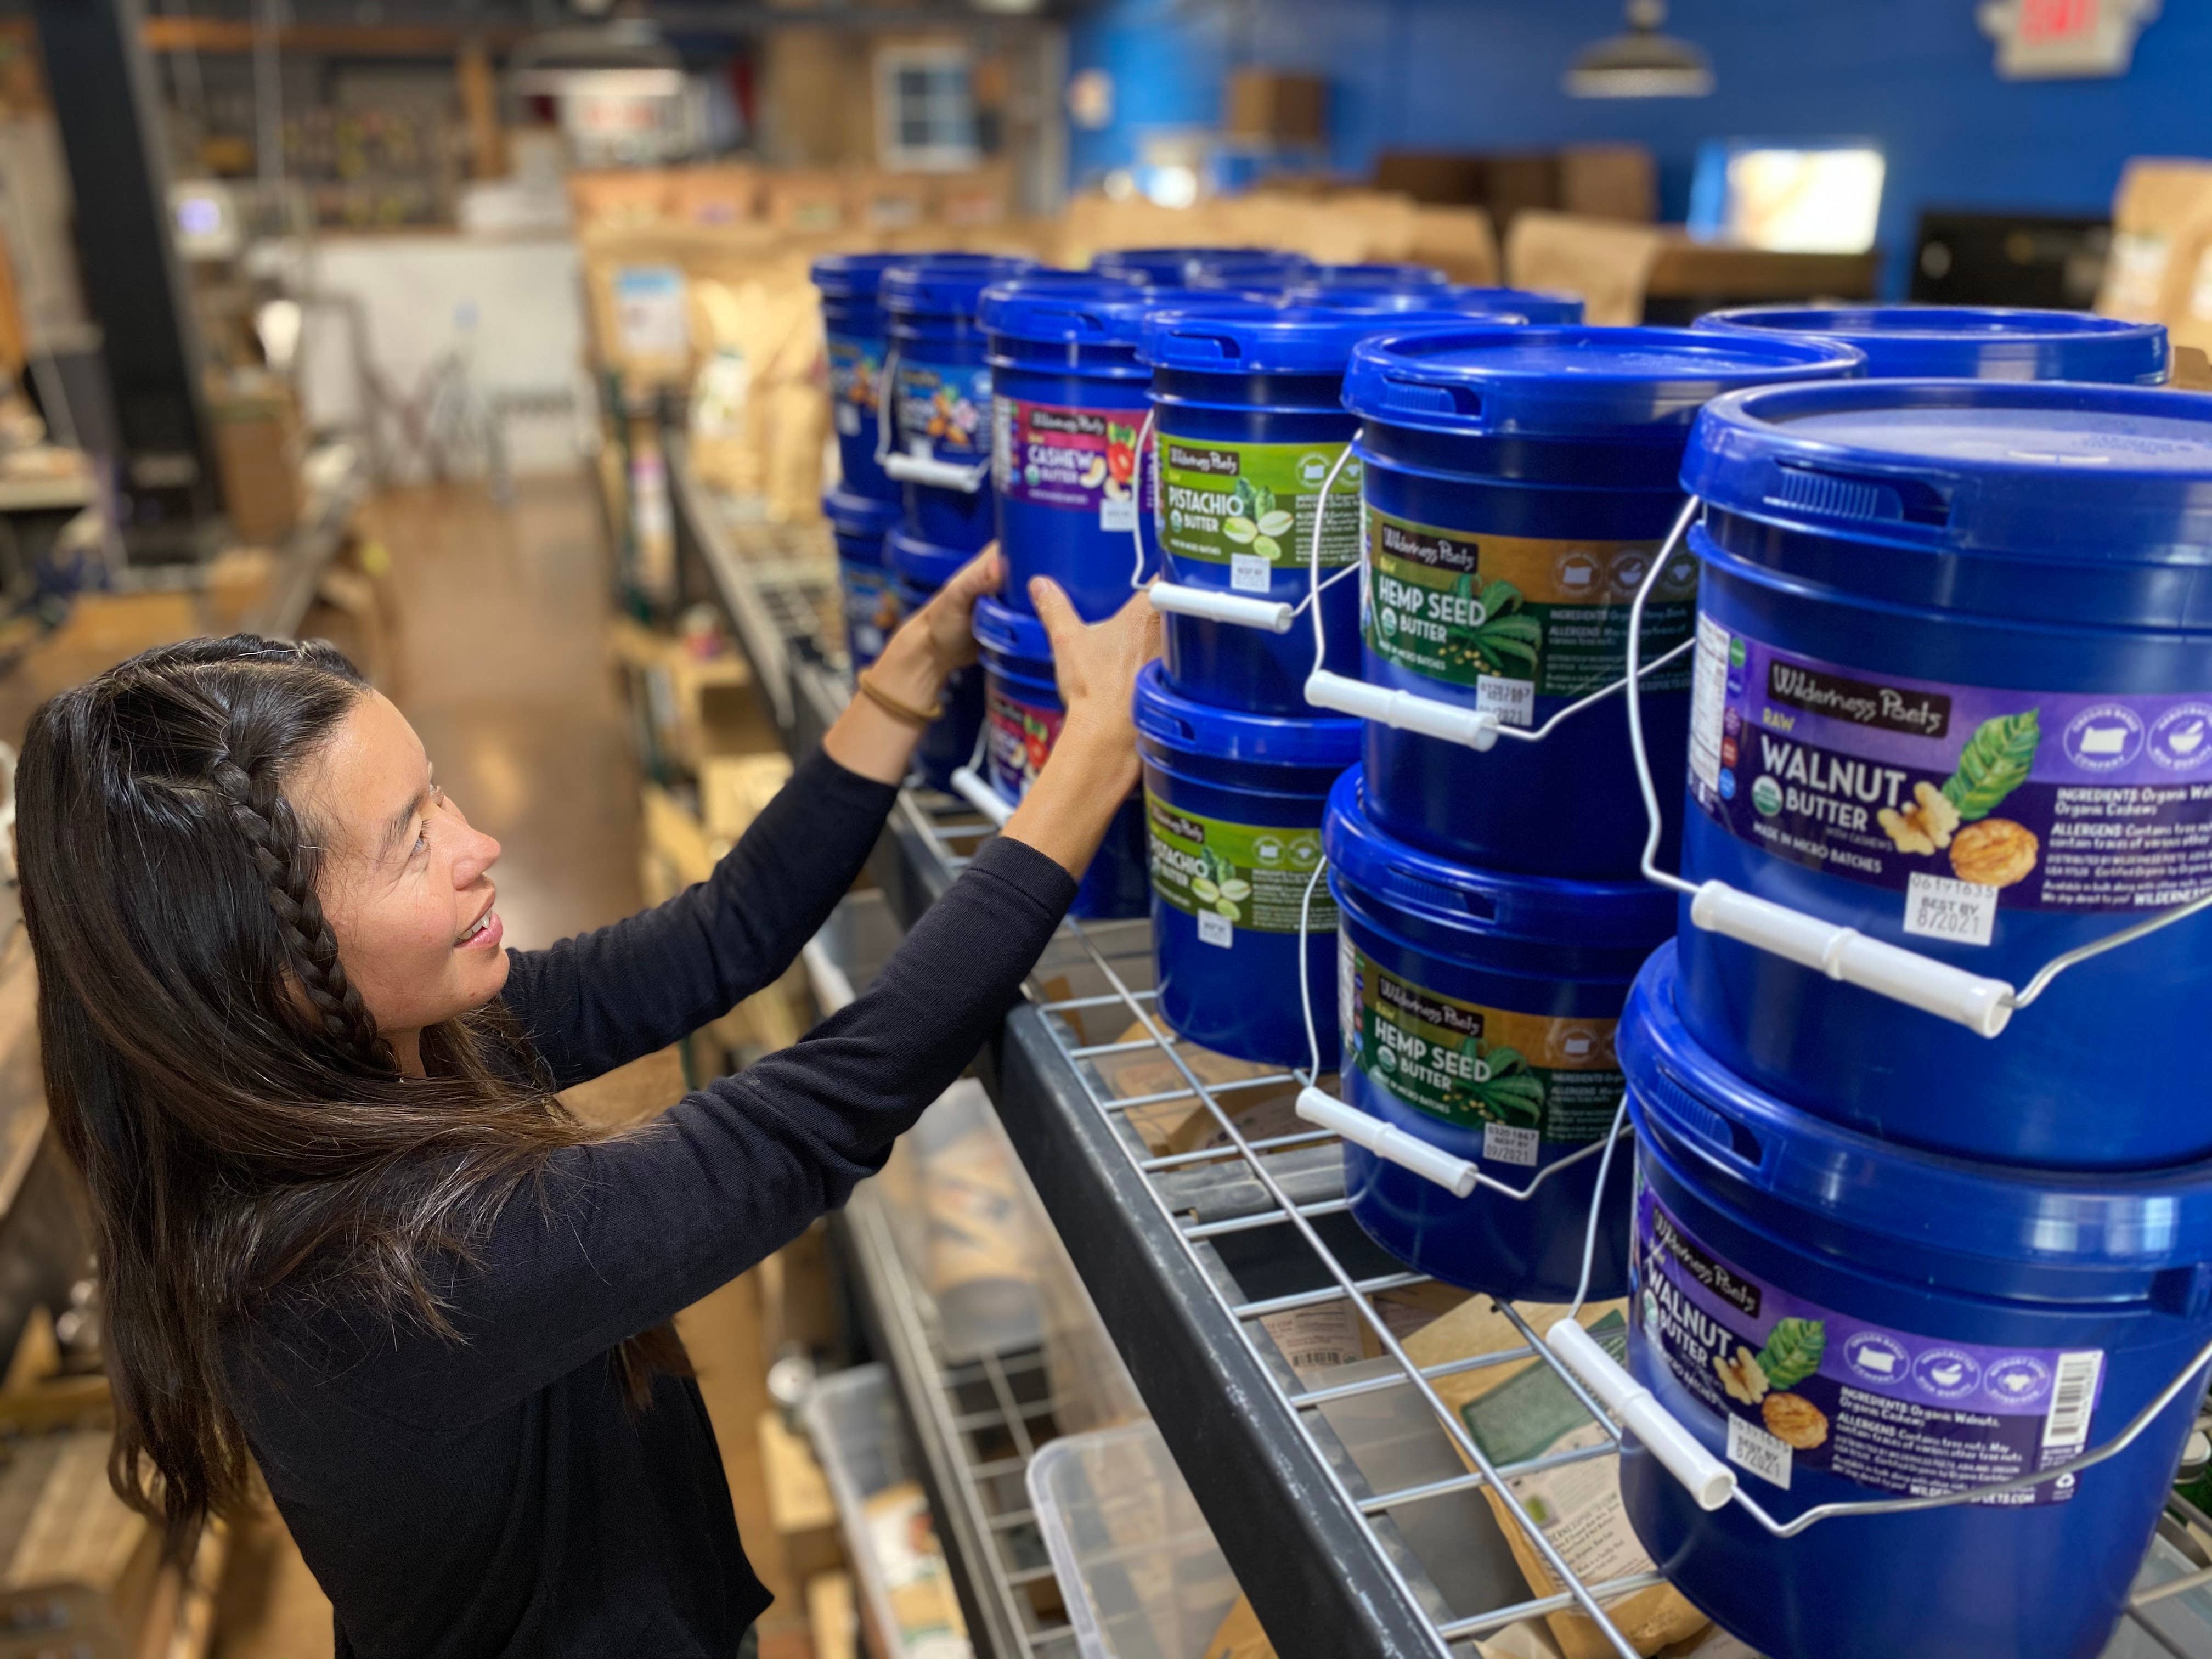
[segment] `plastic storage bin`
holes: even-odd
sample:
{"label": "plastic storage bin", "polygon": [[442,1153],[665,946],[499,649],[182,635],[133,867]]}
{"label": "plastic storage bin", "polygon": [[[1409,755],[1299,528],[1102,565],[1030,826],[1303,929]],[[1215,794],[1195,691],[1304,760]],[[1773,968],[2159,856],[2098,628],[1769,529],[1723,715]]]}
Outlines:
{"label": "plastic storage bin", "polygon": [[[934,788],[948,788],[952,772],[970,761],[983,719],[983,684],[981,672],[974,667],[957,671],[948,681],[940,697],[945,713],[926,730],[915,752],[916,774]],[[920,608],[973,556],[972,553],[936,546],[916,537],[902,526],[894,527],[885,540],[902,619]]]}
{"label": "plastic storage bin", "polygon": [[913,254],[852,253],[826,256],[815,261],[809,273],[822,298],[833,417],[844,487],[853,494],[897,505],[899,489],[884,473],[875,453],[878,438],[880,381],[888,344],[887,323],[878,302],[882,274],[896,264],[913,262]]}
{"label": "plastic storage bin", "polygon": [[1040,574],[1058,581],[1085,620],[1100,621],[1129,602],[1133,549],[1144,489],[1138,441],[1149,402],[1150,370],[1136,356],[1150,291],[1128,282],[1038,282],[1031,278],[987,289],[980,307],[993,380],[994,479],[1000,547],[1006,562],[1005,602],[1015,610],[1030,611],[1028,582]]}
{"label": "plastic storage bin", "polygon": [[[1165,575],[1174,582],[1296,605],[1310,593],[1310,543],[1316,514],[1322,515],[1323,578],[1341,574],[1359,558],[1358,466],[1340,462],[1358,424],[1340,404],[1344,369],[1359,340],[1417,322],[1413,317],[1246,306],[1164,310],[1146,321],[1142,355],[1153,369],[1155,523]],[[1306,617],[1284,635],[1185,616],[1165,617],[1164,657],[1169,679],[1178,691],[1204,702],[1270,714],[1308,714],[1303,684],[1314,666],[1314,646]],[[1320,598],[1332,672],[1352,674],[1357,658],[1358,585],[1340,579]],[[1337,467],[1325,504],[1322,490]]]}
{"label": "plastic storage bin", "polygon": [[1238,1585],[1156,1426],[1147,1421],[1098,1432],[1061,1437],[1040,1449],[1028,1467],[1028,1489],[1080,1654],[1086,1659],[1200,1659],[1239,1596]]}
{"label": "plastic storage bin", "polygon": [[[1055,744],[1064,716],[1051,660],[1049,639],[1042,622],[986,598],[975,606],[974,626],[985,686],[984,775],[996,794],[1018,806]],[[1079,886],[1069,913],[1080,918],[1128,918],[1145,915],[1150,901],[1146,842],[1141,796],[1133,795],[1115,818]]]}
{"label": "plastic storage bin", "polygon": [[[1782,1522],[1817,1505],[1955,1492],[2046,1469],[2110,1440],[2194,1358],[2212,1323],[2212,1164],[2136,1175],[2053,1175],[1966,1163],[1894,1146],[1795,1110],[1732,1074],[1685,1030],[1674,946],[1657,954],[1632,993],[1620,1034],[1639,1156],[1630,1370],[1717,1456],[1729,1458],[1744,1492]],[[2201,1376],[2120,1455],[2021,1498],[1881,1516],[1839,1516],[1778,1540],[1734,1502],[1708,1513],[1633,1439],[1620,1466],[1624,1496],[1637,1534],[1670,1582],[1738,1637],[1768,1655],[1879,1659],[1905,1653],[2092,1659],[2112,1632],[2149,1540],[2201,1395]]]}
{"label": "plastic storage bin", "polygon": [[[1691,544],[1703,563],[1683,871],[2020,988],[2045,963],[2212,886],[2212,399],[2131,388],[2026,383],[1878,381],[1729,398],[1700,420],[1682,478],[1708,505]],[[2198,916],[2067,969],[1993,1037],[1692,926],[1684,917],[1682,1012],[1698,1042],[1764,1090],[1869,1133],[1966,1157],[2057,1168],[2141,1168],[2212,1154],[2203,1067],[2187,1041],[2212,996],[2212,916]]]}
{"label": "plastic storage bin", "polygon": [[891,266],[883,276],[879,293],[896,360],[891,392],[893,421],[882,445],[929,469],[927,479],[908,478],[902,485],[907,526],[918,538],[945,547],[972,550],[985,545],[995,531],[989,483],[992,396],[985,342],[975,313],[982,291],[994,283],[1008,281],[1034,268],[1028,260],[977,254],[937,254]]}
{"label": "plastic storage bin", "polygon": [[885,545],[886,536],[897,522],[899,510],[896,503],[862,495],[841,487],[826,493],[823,502],[838,556],[840,586],[850,664],[855,673],[876,659],[901,614]]}
{"label": "plastic storage bin", "polygon": [[[1343,401],[1359,418],[1368,557],[1362,677],[1370,683],[1495,714],[1501,725],[1528,730],[1624,675],[1630,602],[1680,509],[1680,457],[1698,407],[1722,392],[1779,380],[1854,374],[1860,355],[1825,343],[1679,330],[1581,327],[1441,330],[1370,339],[1352,354]],[[1600,881],[1634,878],[1646,831],[1637,802],[1625,699],[1619,696],[1578,713],[1539,743],[1500,738],[1487,752],[1373,722],[1364,750],[1370,810],[1379,824],[1404,841],[1479,867]],[[1669,776],[1685,752],[1690,679],[1686,660],[1645,677],[1643,690],[1654,766]],[[1691,637],[1697,565],[1678,551],[1645,614],[1646,663]]]}
{"label": "plastic storage bin", "polygon": [[[890,1646],[896,1659],[973,1659],[965,1630],[942,1629],[903,1635],[891,1591],[910,1586],[916,1565],[907,1539],[896,1540],[895,1559],[886,1559],[885,1543],[868,1511],[868,1501],[923,1477],[922,1461],[906,1425],[890,1372],[882,1364],[870,1364],[823,1377],[813,1385],[800,1411],[836,1505],[848,1559],[873,1627]],[[940,1551],[934,1555],[935,1571],[950,1573]],[[948,1602],[953,1595],[948,1583],[943,1595]],[[922,1557],[922,1571],[928,1571],[930,1557]]]}
{"label": "plastic storage bin", "polygon": [[[1584,1151],[1610,1134],[1624,1088],[1615,1052],[1616,1022],[1638,969],[1674,929],[1674,904],[1666,892],[1644,881],[1602,884],[1480,872],[1419,851],[1381,831],[1367,816],[1357,767],[1339,780],[1330,800],[1322,837],[1342,925],[1339,980],[1345,1102],[1477,1167],[1491,1179],[1526,1192],[1541,1172],[1578,1153],[1581,1160],[1518,1200],[1479,1187],[1466,1198],[1351,1143],[1345,1146],[1346,1192],[1354,1217],[1377,1243],[1418,1270],[1506,1300],[1570,1301],[1580,1278],[1585,1231],[1602,1156]],[[1626,1291],[1632,1154],[1623,1144],[1612,1158],[1589,1293],[1601,1300]]]}
{"label": "plastic storage bin", "polygon": [[1994,308],[1897,306],[1863,307],[1752,307],[1711,313],[1698,322],[1698,328],[1744,332],[1817,337],[1855,347],[1866,356],[1866,375],[1882,378],[1971,378],[2009,380],[2059,380],[2159,386],[2168,377],[2169,348],[2165,326],[2078,313]]}
{"label": "plastic storage bin", "polygon": [[[1336,919],[1326,884],[1312,883],[1322,864],[1321,827],[1328,790],[1357,755],[1360,730],[1357,720],[1254,715],[1205,705],[1176,693],[1154,663],[1138,679],[1135,714],[1143,766],[1152,884],[1152,908],[1160,1013],[1185,1038],[1237,1058],[1291,1066],[1308,1060],[1298,975],[1308,975],[1319,1008],[1327,1008]],[[1323,1070],[1336,1064],[1336,1032],[1325,1018],[1317,1023]],[[1309,938],[1301,948],[1299,915],[1311,889]]]}

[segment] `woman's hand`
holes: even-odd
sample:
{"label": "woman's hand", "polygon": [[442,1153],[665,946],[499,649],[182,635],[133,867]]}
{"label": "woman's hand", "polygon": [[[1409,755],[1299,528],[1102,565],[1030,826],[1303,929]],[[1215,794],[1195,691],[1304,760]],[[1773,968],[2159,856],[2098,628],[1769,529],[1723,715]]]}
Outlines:
{"label": "woman's hand", "polygon": [[1135,596],[1114,617],[1098,624],[1085,625],[1059,586],[1041,577],[1030,585],[1031,600],[1049,635],[1066,717],[1049,757],[1003,833],[1033,846],[1079,878],[1122,804],[1138,782],[1139,772],[1133,714],[1136,676],[1158,654],[1161,623],[1146,595]]}
{"label": "woman's hand", "polygon": [[978,651],[971,631],[975,600],[996,589],[1001,580],[1001,562],[994,544],[962,568],[927,603],[901,624],[877,660],[862,672],[863,683],[878,695],[856,695],[823,739],[823,749],[836,763],[861,775],[888,783],[901,782],[908,769],[912,753],[952,673],[975,662]]}

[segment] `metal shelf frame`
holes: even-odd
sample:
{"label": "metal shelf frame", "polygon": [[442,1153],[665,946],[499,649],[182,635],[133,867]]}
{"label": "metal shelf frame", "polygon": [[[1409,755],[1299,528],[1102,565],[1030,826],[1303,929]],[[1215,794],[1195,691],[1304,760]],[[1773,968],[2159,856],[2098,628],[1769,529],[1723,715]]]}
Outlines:
{"label": "metal shelf frame", "polygon": [[[1373,1298],[1425,1281],[1383,1256],[1349,1223],[1340,1184],[1322,1178],[1336,1136],[1316,1130],[1249,1139],[1232,1113],[1238,1091],[1304,1083],[1299,1073],[1208,1085],[1154,1009],[1149,923],[1067,921],[976,1068],[1021,1159],[1243,1589],[1285,1659],[1465,1659],[1478,1638],[1522,1620],[1576,1608],[1592,1616],[1616,1653],[1634,1659],[1635,1650],[1602,1613],[1603,1602],[1659,1582],[1656,1573],[1589,1585],[1576,1579],[1511,1492],[1513,1478],[1572,1462],[1619,1455],[1620,1430],[1510,1304],[1496,1304],[1523,1339],[1516,1349],[1425,1368],[1407,1357]],[[1557,1595],[1502,1594],[1480,1607],[1451,1605],[1404,1543],[1400,1524],[1421,1508],[1490,1487],[1565,1588]],[[1599,1445],[1494,1467],[1434,1385],[1451,1374],[1533,1358],[1551,1366],[1605,1434]],[[957,802],[904,793],[870,865],[896,914],[908,924],[947,889],[990,830]],[[1411,1390],[1465,1467],[1463,1474],[1375,1491],[1343,1455],[1325,1409],[1342,1401],[1394,1389]],[[1381,1373],[1310,1387],[1296,1379],[1259,1323],[1271,1313],[1348,1301],[1389,1362]],[[2180,1644],[2161,1613],[2181,1594],[2212,1586],[2205,1556],[2172,1549],[2185,1516],[2171,1516],[2165,1568],[2148,1568],[2111,1652],[2207,1659],[2212,1648]],[[1183,1102],[1211,1120],[1216,1146],[1190,1152],[1152,1153],[1127,1121],[1132,1109]],[[1178,1081],[1152,1093],[1120,1099],[1103,1085],[1093,1062],[1130,1054],[1164,1059]],[[795,677],[793,735],[832,719],[842,696],[832,676],[803,670]],[[1207,1207],[1193,1177],[1236,1176],[1238,1201]]]}

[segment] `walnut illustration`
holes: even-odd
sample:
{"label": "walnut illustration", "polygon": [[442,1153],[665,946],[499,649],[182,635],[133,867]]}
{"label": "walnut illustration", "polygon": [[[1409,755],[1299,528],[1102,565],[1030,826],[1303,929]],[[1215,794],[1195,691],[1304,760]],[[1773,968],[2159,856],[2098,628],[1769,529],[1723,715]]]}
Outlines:
{"label": "walnut illustration", "polygon": [[1957,806],[1935,786],[1924,781],[1914,785],[1914,804],[1901,811],[1885,808],[1877,814],[1877,822],[1902,853],[1928,854],[1948,847],[1960,820]]}
{"label": "walnut illustration", "polygon": [[1761,1413],[1769,1432],[1798,1450],[1810,1450],[1822,1445],[1828,1437],[1828,1420],[1820,1408],[1801,1396],[1786,1392],[1769,1394],[1762,1402]]}
{"label": "walnut illustration", "polygon": [[2038,837],[2023,825],[2009,820],[1989,817],[1967,827],[1957,834],[1949,848],[1951,865],[1959,879],[1999,889],[2024,879],[2035,868],[2039,848]]}
{"label": "walnut illustration", "polygon": [[1746,1405],[1758,1405],[1768,1394],[1771,1384],[1753,1351],[1739,1344],[1733,1358],[1724,1354],[1716,1356],[1711,1364],[1729,1395]]}

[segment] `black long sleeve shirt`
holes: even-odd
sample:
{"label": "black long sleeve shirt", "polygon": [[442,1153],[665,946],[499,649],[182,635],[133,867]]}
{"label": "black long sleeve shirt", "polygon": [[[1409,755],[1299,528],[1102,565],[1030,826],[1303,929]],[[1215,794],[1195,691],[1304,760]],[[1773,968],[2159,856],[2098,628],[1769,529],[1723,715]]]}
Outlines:
{"label": "black long sleeve shirt", "polygon": [[[920,920],[869,990],[794,1046],[689,1096],[641,1132],[556,1154],[541,1196],[527,1187],[504,1206],[474,1266],[453,1266],[447,1291],[461,1342],[345,1312],[271,1316],[236,1334],[230,1368],[251,1446],[303,1555],[334,1603],[338,1659],[538,1659],[538,1656],[727,1659],[770,1599],[744,1559],[711,1427],[696,1383],[663,1375],[642,1412],[627,1404],[612,1351],[774,1252],[880,1167],[892,1142],[957,1076],[997,1024],[1075,890],[1066,872],[1031,848],[1003,840],[987,847],[941,902]],[[708,881],[653,911],[538,952],[514,952],[506,1000],[564,1088],[665,1047],[780,975],[849,886],[877,836],[895,794],[818,757],[805,763]]]}

